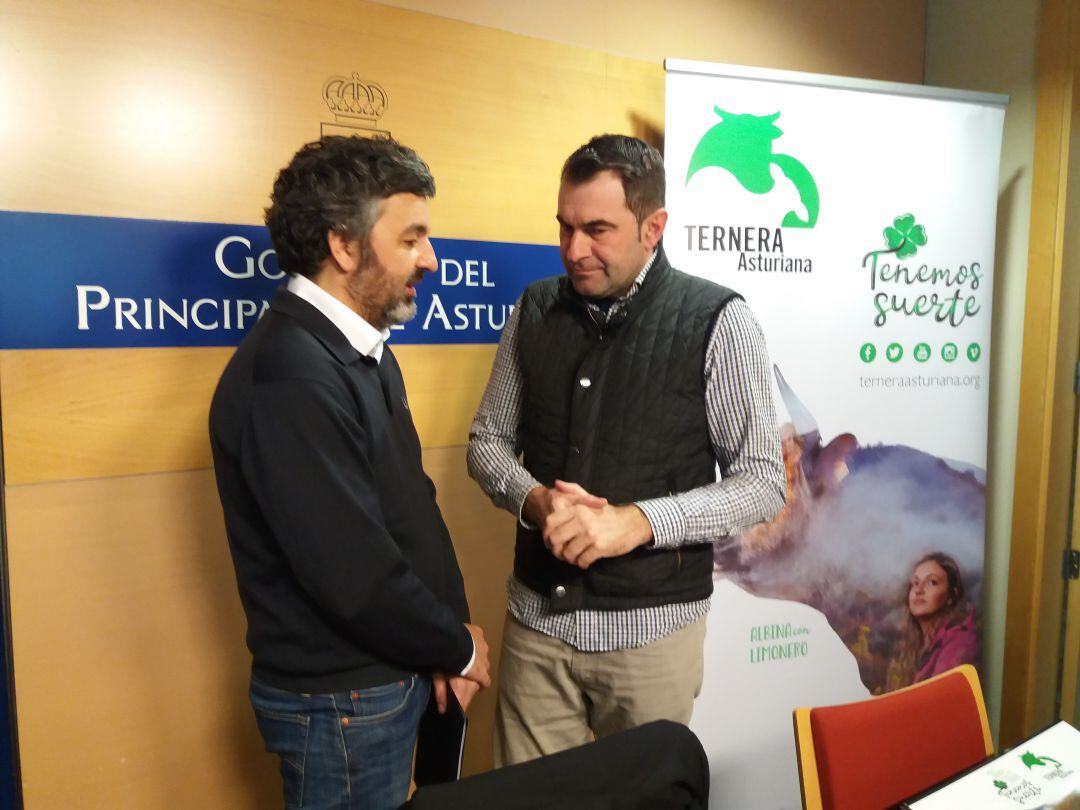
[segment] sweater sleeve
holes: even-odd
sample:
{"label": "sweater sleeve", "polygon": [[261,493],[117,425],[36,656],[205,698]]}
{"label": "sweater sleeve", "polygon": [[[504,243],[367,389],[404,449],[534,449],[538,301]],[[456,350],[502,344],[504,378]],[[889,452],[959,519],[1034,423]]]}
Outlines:
{"label": "sweater sleeve", "polygon": [[327,384],[302,380],[280,380],[256,386],[240,454],[245,476],[251,484],[255,497],[299,584],[327,616],[367,649],[386,659],[419,670],[461,671],[472,655],[471,637],[457,614],[462,605],[450,606],[439,600],[417,576],[386,529],[377,493],[375,465],[369,455],[367,433],[348,394]]}

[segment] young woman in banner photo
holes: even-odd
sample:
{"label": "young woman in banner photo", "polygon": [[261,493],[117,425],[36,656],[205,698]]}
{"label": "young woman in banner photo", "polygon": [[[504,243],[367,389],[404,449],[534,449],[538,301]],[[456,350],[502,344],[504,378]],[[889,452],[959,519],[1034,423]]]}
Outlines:
{"label": "young woman in banner photo", "polygon": [[979,635],[973,607],[968,602],[959,568],[953,557],[941,552],[934,552],[925,556],[916,563],[906,588],[906,618],[895,653],[890,663],[886,687],[888,691],[922,681],[956,666],[967,663],[978,666],[980,654]]}

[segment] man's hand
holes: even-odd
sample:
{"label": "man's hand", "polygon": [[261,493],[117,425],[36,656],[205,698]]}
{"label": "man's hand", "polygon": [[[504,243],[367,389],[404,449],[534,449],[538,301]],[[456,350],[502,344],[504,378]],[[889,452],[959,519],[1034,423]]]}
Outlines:
{"label": "man's hand", "polygon": [[467,711],[473,697],[479,692],[480,688],[479,684],[467,678],[455,676],[449,679],[449,686],[453,691],[463,711]]}
{"label": "man's hand", "polygon": [[652,540],[652,527],[644,513],[634,504],[618,506],[606,505],[598,509],[580,504],[551,513],[542,532],[545,543],[556,558],[586,570],[597,559],[622,556]]}
{"label": "man's hand", "polygon": [[527,494],[522,512],[526,520],[544,532],[549,516],[555,512],[578,505],[599,509],[608,504],[607,500],[588,492],[578,484],[565,482],[557,480],[552,488],[540,486],[535,487]]}
{"label": "man's hand", "polygon": [[480,686],[477,682],[461,676],[448,676],[436,672],[432,677],[432,683],[435,695],[438,714],[445,714],[448,704],[448,688],[452,689],[457,700],[463,711],[467,711],[472,699],[480,690]]}
{"label": "man's hand", "polygon": [[485,639],[482,629],[478,626],[466,623],[465,627],[472,637],[474,648],[474,659],[468,670],[461,677],[476,683],[478,687],[488,688],[491,684],[491,679],[489,669],[488,645]]}

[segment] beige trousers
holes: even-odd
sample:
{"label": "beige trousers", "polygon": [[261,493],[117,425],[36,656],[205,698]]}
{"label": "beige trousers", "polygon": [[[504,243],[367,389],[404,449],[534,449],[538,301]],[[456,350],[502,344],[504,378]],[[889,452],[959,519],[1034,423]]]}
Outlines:
{"label": "beige trousers", "polygon": [[665,719],[687,724],[702,684],[704,665],[703,651],[706,623],[703,619],[643,647],[607,652],[582,652],[557,639],[529,629],[508,614],[503,636],[494,735],[495,767],[519,763],[589,742],[594,736],[598,738],[654,720]]}

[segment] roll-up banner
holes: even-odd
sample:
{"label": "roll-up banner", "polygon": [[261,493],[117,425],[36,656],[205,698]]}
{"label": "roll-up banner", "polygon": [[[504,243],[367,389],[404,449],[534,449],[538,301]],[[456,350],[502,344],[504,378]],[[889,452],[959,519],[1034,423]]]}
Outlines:
{"label": "roll-up banner", "polygon": [[712,808],[794,809],[801,806],[792,724],[792,708],[849,702],[911,684],[955,665],[980,662],[990,330],[999,163],[1005,96],[668,59],[666,88],[667,252],[674,266],[733,288],[745,298],[762,326],[773,365],[775,402],[787,475],[787,504],[775,520],[716,542],[713,607],[708,621],[705,678],[692,723],[709,753],[713,777]]}

